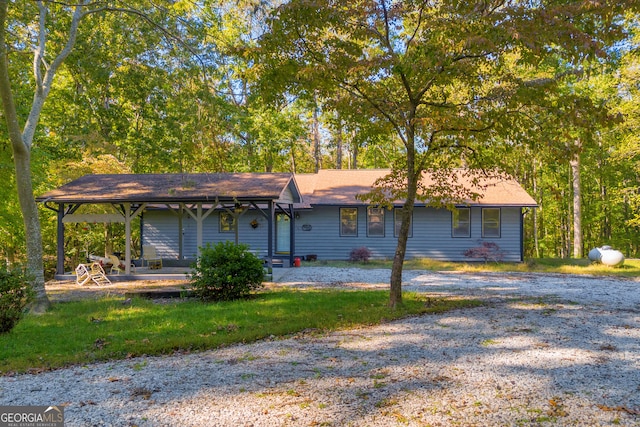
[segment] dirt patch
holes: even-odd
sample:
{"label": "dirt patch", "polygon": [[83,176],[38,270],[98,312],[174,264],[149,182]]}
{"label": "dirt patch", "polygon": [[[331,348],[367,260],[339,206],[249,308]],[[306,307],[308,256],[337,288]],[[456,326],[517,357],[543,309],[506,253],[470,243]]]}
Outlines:
{"label": "dirt patch", "polygon": [[121,282],[116,282],[110,285],[104,286],[100,286],[90,285],[80,286],[73,281],[50,281],[45,284],[47,294],[52,302],[58,302],[75,301],[90,298],[94,299],[111,296],[116,297],[124,296],[125,293],[138,290],[150,291],[151,290],[158,290],[169,291],[174,290],[179,291],[190,286],[188,280],[139,280],[141,281]]}

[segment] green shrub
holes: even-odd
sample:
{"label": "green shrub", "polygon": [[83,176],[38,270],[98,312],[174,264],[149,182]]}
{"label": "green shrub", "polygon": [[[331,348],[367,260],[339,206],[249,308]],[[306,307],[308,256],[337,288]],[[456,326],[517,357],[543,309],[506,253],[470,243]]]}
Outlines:
{"label": "green shrub", "polygon": [[34,294],[29,284],[28,276],[21,270],[16,268],[10,270],[3,262],[0,266],[0,334],[8,332],[15,326],[22,316],[26,307],[33,298]]}
{"label": "green shrub", "polygon": [[228,241],[217,243],[214,247],[209,244],[203,248],[197,262],[191,267],[195,270],[191,277],[191,284],[196,295],[204,301],[226,301],[246,297],[251,291],[261,287],[264,275],[263,264],[260,259],[248,251],[248,246],[243,244],[237,245]]}

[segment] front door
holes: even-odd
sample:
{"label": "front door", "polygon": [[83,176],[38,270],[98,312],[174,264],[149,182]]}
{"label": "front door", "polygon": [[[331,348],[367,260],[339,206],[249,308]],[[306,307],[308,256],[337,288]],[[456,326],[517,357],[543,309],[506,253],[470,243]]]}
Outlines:
{"label": "front door", "polygon": [[290,217],[283,213],[276,213],[276,253],[290,253]]}

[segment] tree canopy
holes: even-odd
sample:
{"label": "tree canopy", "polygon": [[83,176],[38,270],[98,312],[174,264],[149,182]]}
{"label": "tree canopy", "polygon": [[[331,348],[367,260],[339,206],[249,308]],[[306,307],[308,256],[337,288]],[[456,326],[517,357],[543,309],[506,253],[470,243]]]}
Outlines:
{"label": "tree canopy", "polygon": [[[0,208],[0,252],[11,262],[27,261],[31,271],[43,271],[42,259],[56,250],[50,212],[38,211],[32,196],[91,170],[146,172],[257,171],[313,172],[316,168],[391,167],[393,171],[366,200],[373,204],[388,204],[388,195],[405,200],[403,227],[399,237],[392,282],[392,305],[401,302],[401,272],[410,214],[416,199],[447,206],[469,194],[458,193],[447,171],[459,166],[511,173],[524,184],[541,206],[526,222],[527,256],[579,256],[587,248],[612,243],[629,255],[640,254],[640,174],[638,124],[638,6],[635,1],[389,1],[294,0],[283,2],[206,0],[201,2],[85,1],[75,2],[0,2],[2,117],[0,167],[10,177],[1,191],[5,202]],[[419,187],[419,178],[425,170],[437,170],[442,184],[428,189]],[[576,199],[575,172],[581,172],[581,194]],[[582,232],[583,248],[576,249],[577,229]],[[576,205],[582,212],[577,226]]]}
{"label": "tree canopy", "polygon": [[[317,92],[346,111],[356,111],[370,121],[387,124],[400,144],[391,175],[377,183],[380,190],[372,192],[370,200],[375,203],[400,199],[405,201],[391,281],[391,307],[401,302],[401,278],[411,214],[416,199],[439,205],[445,199],[449,204],[467,197],[446,171],[452,167],[495,168],[502,162],[494,154],[500,142],[512,143],[510,136],[515,124],[527,119],[527,114],[532,107],[549,108],[549,97],[558,94],[557,101],[570,100],[571,118],[595,120],[597,108],[587,102],[590,98],[576,93],[569,97],[559,95],[565,76],[551,63],[573,64],[607,57],[607,48],[625,36],[622,20],[630,5],[583,2],[522,2],[396,1],[382,0],[359,2],[333,0],[293,1],[278,6],[270,22],[270,31],[263,37],[260,52],[268,87],[277,88],[276,92],[306,95]],[[435,170],[442,183],[429,188],[419,188],[422,172]]]}

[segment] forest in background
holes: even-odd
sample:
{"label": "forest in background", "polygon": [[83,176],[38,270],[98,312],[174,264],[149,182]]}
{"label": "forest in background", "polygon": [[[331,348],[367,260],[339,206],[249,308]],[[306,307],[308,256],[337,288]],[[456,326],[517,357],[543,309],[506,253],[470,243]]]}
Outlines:
{"label": "forest in background", "polygon": [[[335,91],[331,97],[321,89],[303,92],[283,91],[283,84],[261,60],[259,42],[268,29],[268,18],[274,4],[258,0],[142,2],[103,2],[118,6],[86,17],[81,24],[75,47],[60,69],[44,107],[33,141],[32,164],[34,191],[37,195],[89,173],[270,172],[312,173],[320,168],[387,168],[404,157],[404,146],[389,123],[369,119],[346,91]],[[593,247],[609,244],[630,257],[640,256],[640,61],[638,16],[631,12],[624,18],[629,37],[610,46],[600,56],[585,56],[569,63],[560,58],[546,57],[535,68],[513,61],[512,68],[535,84],[553,86],[543,99],[531,99],[530,109],[519,109],[517,119],[498,121],[481,137],[471,131],[463,135],[470,140],[483,139],[483,151],[470,150],[480,158],[457,156],[460,165],[477,165],[499,168],[515,176],[540,205],[525,216],[526,257],[583,257]],[[0,189],[0,256],[10,262],[22,262],[25,257],[25,234],[16,191],[11,148],[3,121],[0,130],[6,142],[0,145],[0,165],[4,184]],[[32,56],[11,54],[13,88],[19,115],[25,118],[33,97]],[[23,7],[12,6],[9,33],[15,48],[29,49],[18,42],[32,38],[29,21],[37,12],[35,2],[25,2]],[[62,45],[68,20],[63,4],[47,1],[52,9],[47,22],[52,43]],[[55,251],[55,214],[44,208],[40,209],[45,258],[53,258]],[[93,232],[95,241],[123,234],[112,227],[70,230],[67,238],[80,240]]]}

